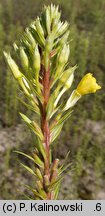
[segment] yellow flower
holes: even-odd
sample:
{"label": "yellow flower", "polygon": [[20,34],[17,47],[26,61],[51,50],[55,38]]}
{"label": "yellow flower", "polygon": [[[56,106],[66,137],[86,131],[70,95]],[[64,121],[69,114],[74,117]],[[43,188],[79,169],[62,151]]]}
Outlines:
{"label": "yellow flower", "polygon": [[96,83],[96,79],[93,77],[91,73],[87,73],[82,79],[77,87],[77,89],[76,89],[80,95],[84,95],[90,93],[94,93],[98,90],[101,89],[101,86]]}

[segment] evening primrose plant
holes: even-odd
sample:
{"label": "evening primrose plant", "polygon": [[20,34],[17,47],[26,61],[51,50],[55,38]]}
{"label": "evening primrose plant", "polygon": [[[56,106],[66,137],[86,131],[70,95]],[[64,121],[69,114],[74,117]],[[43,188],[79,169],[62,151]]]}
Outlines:
{"label": "evening primrose plant", "polygon": [[76,66],[71,67],[68,62],[70,53],[69,40],[69,26],[67,22],[63,22],[60,20],[61,14],[59,11],[57,6],[51,4],[51,6],[45,6],[40,17],[37,17],[25,31],[18,45],[13,45],[19,64],[18,66],[9,53],[4,52],[5,57],[9,67],[18,83],[19,83],[27,101],[20,101],[37,116],[38,121],[36,122],[33,114],[33,119],[29,119],[25,114],[21,113],[20,114],[22,118],[31,130],[35,136],[35,143],[32,155],[29,155],[19,151],[15,151],[19,154],[22,155],[32,161],[34,168],[32,169],[28,166],[22,163],[21,164],[24,168],[34,176],[36,181],[34,189],[31,185],[25,185],[33,194],[33,199],[46,200],[50,200],[57,199],[61,182],[64,176],[71,164],[66,164],[68,153],[63,164],[60,163],[58,158],[52,159],[52,147],[54,142],[60,133],[65,122],[71,115],[73,107],[82,96],[86,94],[95,92],[101,88],[96,82],[96,80],[90,72],[86,74],[75,89],[70,94],[69,98],[65,102],[61,102],[62,97],[68,90],[69,92],[74,79],[74,71],[76,70]]}

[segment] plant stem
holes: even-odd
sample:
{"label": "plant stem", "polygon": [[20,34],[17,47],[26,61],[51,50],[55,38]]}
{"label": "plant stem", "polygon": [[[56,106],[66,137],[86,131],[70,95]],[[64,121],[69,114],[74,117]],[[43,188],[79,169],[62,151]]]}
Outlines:
{"label": "plant stem", "polygon": [[[46,158],[44,164],[44,175],[48,176],[48,180],[50,181],[50,135],[49,122],[46,118],[46,108],[49,100],[50,92],[50,65],[48,69],[49,70],[44,70],[43,77],[43,82],[42,80],[43,88],[43,93],[44,101],[42,109],[41,123],[42,131],[44,135],[44,144],[46,151]],[[51,193],[48,193],[47,195],[47,199],[53,199],[50,197],[52,197]]]}

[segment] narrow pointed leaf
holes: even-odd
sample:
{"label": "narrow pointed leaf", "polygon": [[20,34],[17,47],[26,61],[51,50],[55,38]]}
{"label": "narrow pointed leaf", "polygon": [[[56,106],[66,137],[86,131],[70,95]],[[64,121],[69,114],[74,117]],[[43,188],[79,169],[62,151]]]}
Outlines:
{"label": "narrow pointed leaf", "polygon": [[22,166],[28,171],[35,176],[36,176],[35,172],[29,167],[26,165],[22,163],[20,163],[21,165]]}
{"label": "narrow pointed leaf", "polygon": [[22,155],[34,162],[34,158],[20,151],[12,151],[18,154]]}

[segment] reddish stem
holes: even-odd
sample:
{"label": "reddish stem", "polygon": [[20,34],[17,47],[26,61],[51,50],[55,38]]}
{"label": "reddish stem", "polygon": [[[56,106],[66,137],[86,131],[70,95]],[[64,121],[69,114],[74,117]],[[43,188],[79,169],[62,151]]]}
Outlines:
{"label": "reddish stem", "polygon": [[44,101],[42,109],[42,118],[41,125],[44,136],[44,143],[46,150],[45,168],[44,173],[46,176],[47,174],[50,179],[50,169],[49,171],[50,165],[50,136],[49,123],[46,118],[46,107],[48,103],[50,94],[50,66],[47,71],[45,69],[43,76],[43,80],[42,85],[43,83],[43,93]]}

